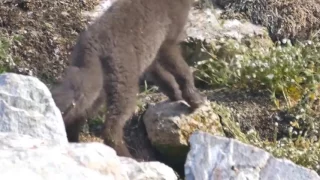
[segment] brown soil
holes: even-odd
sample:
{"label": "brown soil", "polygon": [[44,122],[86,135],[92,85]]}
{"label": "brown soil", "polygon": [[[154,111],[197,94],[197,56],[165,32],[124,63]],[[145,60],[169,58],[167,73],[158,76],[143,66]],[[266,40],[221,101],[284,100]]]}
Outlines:
{"label": "brown soil", "polygon": [[14,43],[10,50],[16,64],[16,66],[7,70],[18,73],[34,75],[46,82],[55,81],[61,74],[67,63],[68,56],[71,50],[77,36],[80,31],[85,28],[87,20],[81,17],[82,11],[91,9],[99,2],[96,0],[87,0],[85,4],[78,0],[61,0],[57,1],[45,0],[5,0],[0,2],[0,34],[20,37]]}
{"label": "brown soil", "polygon": [[[205,93],[210,101],[214,101],[229,108],[235,121],[239,123],[241,128],[242,132],[246,133],[252,129],[258,132],[259,135],[262,139],[273,140],[275,123],[278,122],[280,130],[278,134],[278,139],[284,136],[284,132],[290,126],[283,113],[276,110],[272,110],[274,107],[267,93],[259,93],[234,91],[223,89],[219,89],[215,90],[210,90],[205,92]],[[144,109],[148,107],[146,105],[144,108],[137,111],[130,121],[128,121],[126,128],[126,141],[134,157],[144,160],[154,160],[158,158],[158,156],[149,141],[142,119]],[[154,103],[166,100],[167,98],[162,93],[156,92],[151,92],[153,93],[140,94],[139,101],[143,104]],[[95,138],[100,136],[101,128],[91,128],[88,133],[83,133],[83,139],[86,141],[97,141],[102,142],[102,140]],[[88,135],[90,134],[96,134],[94,135]]]}

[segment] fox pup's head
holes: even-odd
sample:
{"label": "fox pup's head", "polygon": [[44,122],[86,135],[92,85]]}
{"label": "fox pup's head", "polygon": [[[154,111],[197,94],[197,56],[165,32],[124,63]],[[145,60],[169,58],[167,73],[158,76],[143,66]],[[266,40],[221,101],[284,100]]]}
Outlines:
{"label": "fox pup's head", "polygon": [[83,97],[83,95],[80,88],[81,88],[83,81],[79,75],[79,68],[75,67],[70,67],[66,69],[65,77],[66,78],[56,84],[52,89],[51,92],[56,105],[59,109],[60,110],[64,120],[67,124],[70,120],[78,118],[74,116],[82,116],[81,112],[81,105]]}

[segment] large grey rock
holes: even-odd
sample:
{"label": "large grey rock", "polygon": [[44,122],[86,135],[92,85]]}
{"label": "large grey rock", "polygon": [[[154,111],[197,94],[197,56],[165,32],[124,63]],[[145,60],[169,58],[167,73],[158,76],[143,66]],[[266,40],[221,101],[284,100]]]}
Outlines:
{"label": "large grey rock", "polygon": [[267,29],[261,26],[255,25],[249,22],[242,22],[238,20],[234,19],[229,19],[221,20],[220,17],[222,10],[216,7],[212,8],[208,8],[200,9],[194,8],[190,11],[189,15],[189,19],[186,26],[186,31],[187,37],[191,37],[197,39],[209,42],[221,38],[232,38],[241,41],[244,37],[248,37],[261,36],[267,35]]}
{"label": "large grey rock", "polygon": [[206,180],[223,179],[256,180],[269,180],[273,179],[290,180],[319,180],[320,178],[315,171],[299,166],[288,160],[275,158],[272,155],[265,151],[256,147],[242,143],[236,140],[224,137],[214,136],[207,133],[197,131],[190,138],[191,148],[185,164],[185,170],[186,180],[193,180],[197,179]]}
{"label": "large grey rock", "polygon": [[91,179],[117,179],[121,180],[132,179],[162,179],[175,180],[177,177],[171,168],[161,163],[157,162],[139,163],[128,158],[122,158],[121,161],[113,149],[101,143],[73,143],[69,144],[66,137],[65,129],[61,115],[52,98],[49,89],[40,81],[35,77],[20,75],[12,73],[0,74],[0,179],[19,179],[26,177],[39,180],[68,179],[82,180]]}
{"label": "large grey rock", "polygon": [[127,175],[121,168],[121,163],[114,150],[100,143],[88,143],[70,144],[62,146],[54,145],[50,142],[42,139],[36,138],[26,135],[20,135],[12,133],[0,133],[0,179],[5,179],[18,180],[26,178],[36,180],[87,180],[91,179],[100,180],[128,179]]}
{"label": "large grey rock", "polygon": [[34,138],[28,135],[21,135],[14,133],[0,133],[0,179],[6,179],[19,180],[23,177],[39,180],[89,180],[93,179],[98,180],[145,180],[149,179],[156,180],[176,180],[177,176],[171,168],[159,162],[138,162],[132,159],[123,157],[118,157],[113,149],[101,143],[72,143],[65,145],[58,145],[46,140],[38,138]]}
{"label": "large grey rock", "polygon": [[61,115],[52,98],[49,89],[35,77],[20,75],[12,73],[0,74],[0,179],[19,179],[26,177],[33,179],[42,180],[66,179],[71,180],[108,179],[112,180],[117,179],[121,180],[132,179],[164,179],[173,180],[177,179],[172,169],[164,164],[156,162],[140,163],[128,158],[122,158],[121,162],[113,149],[101,143],[73,143],[69,144],[66,137],[65,129]]}
{"label": "large grey rock", "polygon": [[183,101],[172,102],[170,101],[165,101],[154,105],[150,105],[146,111],[143,116],[143,121],[145,125],[149,140],[156,149],[166,157],[177,162],[184,162],[186,156],[188,152],[188,142],[189,136],[196,130],[200,130],[211,133],[216,134],[222,135],[223,133],[222,127],[219,120],[220,120],[219,116],[213,111],[209,102],[192,113],[190,113],[190,110],[187,104]]}
{"label": "large grey rock", "polygon": [[11,132],[28,135],[35,137],[47,139],[59,144],[64,144],[68,143],[62,116],[59,110],[56,106],[53,100],[50,92],[46,85],[36,78],[31,76],[22,75],[11,73],[5,73],[0,75],[0,132]]}

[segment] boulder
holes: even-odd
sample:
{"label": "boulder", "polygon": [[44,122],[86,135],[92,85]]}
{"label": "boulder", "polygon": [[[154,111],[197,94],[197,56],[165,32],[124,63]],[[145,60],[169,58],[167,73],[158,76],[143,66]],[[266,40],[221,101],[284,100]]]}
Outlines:
{"label": "boulder", "polygon": [[189,108],[187,104],[183,101],[172,102],[168,101],[163,101],[165,102],[158,103],[154,105],[150,105],[143,116],[143,120],[145,125],[149,140],[150,140],[152,145],[165,157],[171,161],[178,162],[184,162],[188,151],[189,150],[188,143],[189,136],[196,130],[200,130],[214,134],[223,135],[223,132],[219,116],[215,114],[211,107],[210,103],[206,104],[192,113],[189,112]]}
{"label": "boulder", "polygon": [[41,82],[38,78],[30,76],[14,74],[15,73],[4,73],[0,75],[0,132],[9,132],[27,135],[34,137],[46,139],[53,141],[58,144],[65,144],[68,142],[62,116],[59,110],[56,106],[49,90],[45,84]]}
{"label": "boulder", "polygon": [[69,144],[64,146],[54,145],[46,140],[32,137],[28,135],[18,135],[14,133],[0,133],[0,179],[8,179],[17,180],[23,177],[40,180],[52,180],[56,179],[63,180],[73,180],[106,179],[121,179],[125,180],[128,179],[127,175],[122,171],[120,161],[113,149],[100,143],[89,143]]}
{"label": "boulder", "polygon": [[175,180],[177,177],[171,168],[159,162],[138,162],[129,158],[119,158],[116,153],[115,150],[101,143],[68,143],[64,125],[60,111],[56,106],[49,90],[41,81],[34,77],[9,73],[5,73],[0,76],[0,179],[21,179],[21,177],[26,177],[39,180],[44,179],[49,180],[57,179],[68,180],[72,179],[79,180],[99,179],[110,180],[117,179],[121,180],[160,179]]}
{"label": "boulder", "polygon": [[241,142],[237,140],[219,136],[215,136],[208,133],[198,131],[191,135],[190,140],[191,148],[186,160],[185,167],[185,179],[188,180],[202,179],[200,180],[223,179],[235,179],[258,180],[282,179],[299,180],[319,180],[320,178],[315,171],[295,164],[290,160],[276,158],[267,152],[259,148]]}
{"label": "boulder", "polygon": [[186,31],[187,37],[209,42],[222,38],[232,38],[237,40],[240,42],[243,38],[248,37],[260,37],[262,36],[268,38],[267,29],[261,26],[253,24],[247,21],[243,22],[235,19],[227,19],[221,20],[220,16],[223,11],[217,7],[200,9],[193,7],[189,14],[189,19],[186,25]]}
{"label": "boulder", "polygon": [[65,145],[58,145],[46,140],[32,137],[28,135],[24,135],[13,133],[0,133],[0,179],[21,179],[21,177],[26,177],[41,180],[52,180],[56,179],[67,180],[73,179],[78,180],[101,179],[120,180],[143,180],[147,179],[172,180],[177,180],[177,176],[171,168],[160,162],[138,162],[130,158],[122,157],[118,157],[113,149],[101,143],[94,142],[92,143],[72,143]]}

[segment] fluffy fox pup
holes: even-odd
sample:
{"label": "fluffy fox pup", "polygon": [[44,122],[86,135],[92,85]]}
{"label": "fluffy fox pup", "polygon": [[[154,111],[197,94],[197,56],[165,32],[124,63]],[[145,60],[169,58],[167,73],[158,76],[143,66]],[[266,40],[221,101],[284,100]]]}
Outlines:
{"label": "fluffy fox pup", "polygon": [[79,142],[79,131],[82,124],[89,113],[94,113],[96,109],[105,103],[107,111],[102,134],[105,144],[115,149],[118,155],[132,157],[123,141],[123,128],[126,122],[132,115],[136,106],[136,96],[139,91],[139,77],[144,73],[149,73],[157,86],[171,101],[184,100],[190,105],[190,110],[193,111],[203,104],[205,99],[195,87],[192,74],[180,51],[179,46],[184,28],[193,0],[117,0],[111,7],[85,30],[79,36],[71,54],[71,62],[64,75],[64,79],[51,90],[56,104],[62,113],[69,142]]}

